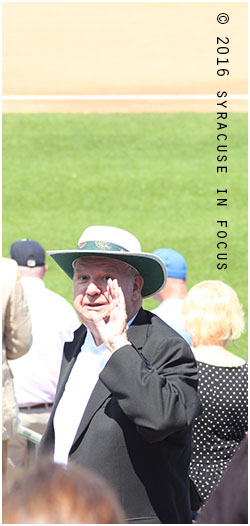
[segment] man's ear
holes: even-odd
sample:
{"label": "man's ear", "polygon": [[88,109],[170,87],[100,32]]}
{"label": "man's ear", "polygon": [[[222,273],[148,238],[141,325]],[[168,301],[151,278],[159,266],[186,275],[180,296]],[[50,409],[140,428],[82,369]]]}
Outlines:
{"label": "man's ear", "polygon": [[46,263],[43,267],[44,272],[43,275],[43,277],[46,273],[48,269],[48,265]]}
{"label": "man's ear", "polygon": [[141,291],[143,286],[144,281],[142,276],[138,274],[136,274],[134,278],[133,295],[133,299],[137,300],[140,295],[141,295]]}

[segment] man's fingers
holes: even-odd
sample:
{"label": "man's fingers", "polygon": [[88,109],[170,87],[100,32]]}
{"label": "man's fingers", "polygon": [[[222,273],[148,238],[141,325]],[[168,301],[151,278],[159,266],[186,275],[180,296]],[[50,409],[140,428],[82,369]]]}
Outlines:
{"label": "man's fingers", "polygon": [[113,302],[113,304],[118,305],[119,299],[119,288],[118,283],[116,279],[113,280],[109,279],[108,282],[107,290],[109,295],[109,298],[110,302]]}

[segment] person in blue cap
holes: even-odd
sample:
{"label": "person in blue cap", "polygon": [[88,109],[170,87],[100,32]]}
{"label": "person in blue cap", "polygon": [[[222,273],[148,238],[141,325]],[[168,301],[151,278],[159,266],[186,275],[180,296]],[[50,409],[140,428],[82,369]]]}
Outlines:
{"label": "person in blue cap", "polygon": [[182,321],[182,312],[183,302],[188,292],[186,282],[187,267],[185,259],[179,252],[171,248],[161,248],[154,251],[153,253],[162,259],[166,266],[168,274],[168,279],[163,289],[160,290],[157,294],[153,296],[154,300],[161,302],[159,306],[151,311],[158,316],[181,335],[190,345],[191,341],[190,336],[184,328]]}

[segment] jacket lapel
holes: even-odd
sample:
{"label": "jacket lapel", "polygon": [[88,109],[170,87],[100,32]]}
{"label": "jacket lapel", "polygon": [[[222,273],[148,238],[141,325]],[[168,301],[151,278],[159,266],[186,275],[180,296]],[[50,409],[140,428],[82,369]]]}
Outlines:
{"label": "jacket lapel", "polygon": [[73,451],[77,443],[87,427],[91,419],[107,398],[111,396],[111,392],[106,388],[102,382],[98,378],[98,380],[91,395],[85,410],[77,431],[71,448],[70,453]]}
{"label": "jacket lapel", "polygon": [[53,453],[54,435],[54,430],[53,421],[56,409],[62,396],[67,381],[71,371],[75,363],[78,354],[79,354],[82,345],[86,336],[86,328],[82,325],[74,332],[74,338],[73,342],[66,342],[64,346],[62,365],[61,367],[64,372],[59,375],[59,379],[56,393],[54,402],[48,423],[42,438],[39,448],[40,452]]}
{"label": "jacket lapel", "polygon": [[64,389],[70,373],[75,363],[77,357],[80,351],[85,339],[87,331],[83,325],[77,330],[79,331],[75,339],[73,347],[72,346],[73,342],[66,342],[64,349],[64,363],[69,364],[64,367],[64,373],[62,377],[59,386],[59,390],[62,385]]}
{"label": "jacket lapel", "polygon": [[149,326],[149,319],[147,311],[145,311],[141,308],[138,313],[138,314],[135,319],[131,325],[128,329],[128,338],[131,343],[140,351],[143,347],[147,338]]}
{"label": "jacket lapel", "polygon": [[59,376],[59,381],[57,386],[57,390],[55,398],[55,402],[53,406],[50,419],[51,418],[53,419],[54,414],[58,404],[61,398],[71,371],[76,361],[76,359],[80,351],[86,336],[86,329],[82,324],[75,333],[75,337],[73,342],[66,342],[64,346],[64,352],[62,366],[63,374]]}

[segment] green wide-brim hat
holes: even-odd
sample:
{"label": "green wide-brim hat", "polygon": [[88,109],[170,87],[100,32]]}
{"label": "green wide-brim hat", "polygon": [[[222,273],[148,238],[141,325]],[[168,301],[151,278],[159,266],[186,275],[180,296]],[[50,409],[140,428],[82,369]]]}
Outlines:
{"label": "green wide-brim hat", "polygon": [[165,284],[167,279],[167,271],[164,262],[157,256],[151,253],[141,252],[140,244],[137,238],[128,232],[119,228],[103,226],[93,226],[87,228],[83,233],[79,241],[76,249],[49,251],[47,252],[67,275],[69,278],[73,279],[74,270],[73,263],[76,259],[90,256],[110,258],[121,261],[128,264],[137,270],[144,280],[142,291],[142,297],[144,298],[152,296],[161,290]]}

